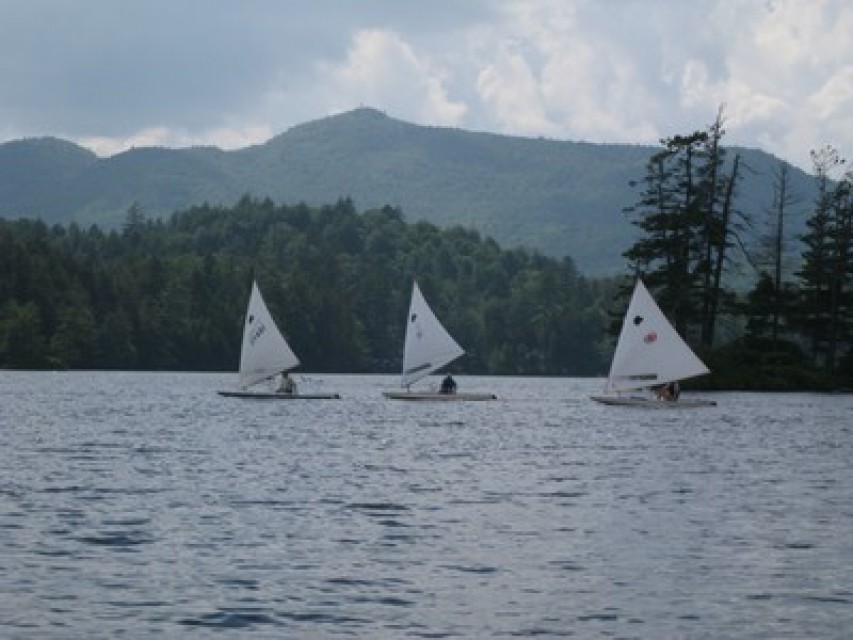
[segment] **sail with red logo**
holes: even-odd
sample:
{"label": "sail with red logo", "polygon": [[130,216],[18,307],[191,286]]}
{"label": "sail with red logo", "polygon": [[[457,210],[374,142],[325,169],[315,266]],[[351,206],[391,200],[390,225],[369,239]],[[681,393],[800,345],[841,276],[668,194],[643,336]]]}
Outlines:
{"label": "sail with red logo", "polygon": [[[694,353],[672,326],[642,282],[638,278],[628,307],[612,361],[605,392],[620,394],[626,392],[650,389],[681,380],[709,373],[709,369]],[[592,396],[596,400],[610,404],[622,404],[622,402],[611,402],[609,396]],[[700,404],[716,404],[708,400]]]}

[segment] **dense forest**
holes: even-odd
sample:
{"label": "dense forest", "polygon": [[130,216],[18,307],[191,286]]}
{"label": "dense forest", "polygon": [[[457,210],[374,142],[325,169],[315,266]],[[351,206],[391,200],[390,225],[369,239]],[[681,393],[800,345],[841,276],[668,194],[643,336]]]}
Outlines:
{"label": "dense forest", "polygon": [[609,299],[607,285],[582,278],[569,259],[555,260],[524,249],[505,250],[476,232],[457,227],[444,230],[425,222],[408,224],[399,210],[388,207],[359,214],[348,199],[325,207],[283,206],[245,196],[232,208],[202,206],[176,213],[167,220],[148,220],[139,206],[129,208],[123,230],[106,233],[97,228],[50,226],[38,221],[0,221],[0,367],[169,370],[237,370],[244,314],[252,279],[257,279],[272,313],[308,372],[396,372],[400,369],[405,321],[413,280],[417,280],[432,307],[467,352],[455,367],[468,373],[574,375],[602,374],[607,365],[605,302]]}

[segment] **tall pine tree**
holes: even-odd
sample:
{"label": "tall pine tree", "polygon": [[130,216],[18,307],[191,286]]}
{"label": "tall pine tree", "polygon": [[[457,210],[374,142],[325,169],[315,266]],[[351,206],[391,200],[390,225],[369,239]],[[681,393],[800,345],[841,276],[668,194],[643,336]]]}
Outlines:
{"label": "tall pine tree", "polygon": [[834,147],[828,145],[811,153],[817,187],[817,195],[813,214],[806,222],[807,230],[800,238],[805,246],[802,267],[797,274],[802,283],[802,298],[800,306],[800,327],[809,340],[812,357],[815,363],[831,371],[835,368],[839,344],[845,340],[845,331],[850,321],[851,233],[849,179],[842,180],[837,186],[833,186],[831,175],[845,163]]}

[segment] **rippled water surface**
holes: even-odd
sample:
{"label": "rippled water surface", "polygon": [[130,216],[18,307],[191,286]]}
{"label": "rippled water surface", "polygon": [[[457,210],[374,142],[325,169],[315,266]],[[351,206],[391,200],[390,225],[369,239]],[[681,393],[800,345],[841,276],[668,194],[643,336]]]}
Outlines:
{"label": "rippled water surface", "polygon": [[458,378],[461,390],[496,391],[497,402],[412,404],[385,400],[380,392],[395,385],[394,377],[303,376],[301,388],[341,392],[341,401],[260,402],[221,398],[214,391],[232,385],[234,376],[190,374],[0,372],[0,638],[196,637],[383,638],[607,637],[622,638],[849,638],[853,628],[853,395],[715,393],[719,407],[665,412],[600,406],[587,399],[601,387],[595,379]]}

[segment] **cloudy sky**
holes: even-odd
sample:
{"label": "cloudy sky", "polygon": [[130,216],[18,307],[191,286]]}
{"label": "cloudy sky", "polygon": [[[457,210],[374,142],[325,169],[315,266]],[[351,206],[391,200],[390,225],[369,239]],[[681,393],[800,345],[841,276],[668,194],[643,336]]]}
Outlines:
{"label": "cloudy sky", "polygon": [[265,141],[295,125],[360,106],[371,106],[408,122],[518,135],[582,141],[656,143],[660,138],[707,127],[724,104],[728,143],[760,148],[810,170],[809,150],[831,144],[845,157],[853,156],[853,1],[837,0],[0,0],[0,141],[47,135],[63,137],[107,156],[132,146],[159,145],[178,147],[202,144],[231,149]]}

